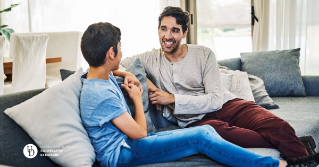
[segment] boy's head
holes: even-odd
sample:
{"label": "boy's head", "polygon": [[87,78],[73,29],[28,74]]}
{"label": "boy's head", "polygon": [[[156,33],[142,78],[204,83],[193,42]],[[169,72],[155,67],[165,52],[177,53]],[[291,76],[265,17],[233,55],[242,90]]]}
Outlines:
{"label": "boy's head", "polygon": [[105,58],[108,51],[112,46],[116,56],[118,52],[118,43],[120,42],[121,38],[121,32],[119,28],[107,22],[103,23],[99,22],[101,23],[97,23],[90,25],[84,33],[82,37],[81,44],[81,50],[83,55],[85,59],[91,67],[97,67],[101,66],[105,63],[106,59]]}
{"label": "boy's head", "polygon": [[160,28],[163,17],[167,16],[171,16],[175,18],[177,24],[182,26],[182,32],[185,33],[185,32],[188,28],[189,18],[189,14],[186,10],[185,13],[181,8],[177,7],[167,6],[169,7],[165,7],[163,11],[160,15],[158,19],[158,28]]}

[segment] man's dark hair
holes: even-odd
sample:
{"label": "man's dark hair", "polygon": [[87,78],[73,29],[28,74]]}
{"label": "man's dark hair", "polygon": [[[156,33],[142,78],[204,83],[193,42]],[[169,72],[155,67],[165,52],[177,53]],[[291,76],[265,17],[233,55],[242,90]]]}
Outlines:
{"label": "man's dark hair", "polygon": [[84,33],[82,37],[81,44],[81,50],[84,57],[87,62],[88,62],[89,66],[98,67],[104,64],[106,59],[105,58],[107,52],[112,46],[113,48],[116,56],[118,51],[118,50],[117,46],[121,39],[121,32],[119,28],[107,22],[103,23],[99,22],[101,23],[97,23],[90,25]]}
{"label": "man's dark hair", "polygon": [[171,16],[175,18],[178,25],[182,25],[182,31],[183,33],[187,30],[189,21],[189,14],[186,10],[185,13],[181,8],[177,7],[167,6],[169,7],[165,7],[163,11],[160,15],[158,20],[159,22],[159,26],[158,26],[160,29],[161,22],[163,18],[163,17],[167,16]]}

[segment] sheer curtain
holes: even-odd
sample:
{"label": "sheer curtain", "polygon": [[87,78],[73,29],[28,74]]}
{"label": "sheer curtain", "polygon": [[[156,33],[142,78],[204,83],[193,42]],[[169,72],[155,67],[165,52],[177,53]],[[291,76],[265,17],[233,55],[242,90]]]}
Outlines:
{"label": "sheer curtain", "polygon": [[[2,24],[7,24],[17,32],[43,32],[66,31],[79,31],[84,32],[89,25],[98,22],[109,22],[121,29],[122,34],[122,38],[121,42],[122,46],[123,58],[151,50],[160,47],[159,42],[157,29],[158,25],[158,17],[164,7],[171,4],[168,0],[164,3],[159,0],[108,0],[66,0],[23,0],[21,4],[8,13],[7,19],[3,20]],[[0,2],[6,6],[8,6],[13,3],[18,3],[22,1],[10,0],[0,0]],[[82,67],[87,68],[88,66],[84,59],[82,62]],[[21,15],[17,12],[24,12]],[[176,2],[180,0],[172,0]]]}
{"label": "sheer curtain", "polygon": [[[19,5],[15,7],[10,11],[1,13],[1,25],[8,25],[8,28],[12,28],[15,32],[29,32],[29,24],[28,5],[28,1],[26,0]],[[6,9],[7,8],[11,6],[11,4],[17,4],[21,2],[21,0],[1,0],[0,3],[0,10]],[[6,39],[5,42],[3,50],[3,56],[5,57],[9,57],[9,51],[10,43]]]}
{"label": "sheer curtain", "polygon": [[253,51],[282,50],[298,48],[301,48],[300,55],[300,64],[302,75],[319,75],[319,46],[318,48],[319,40],[319,0],[271,0],[267,1],[261,0],[254,0],[255,11],[259,22],[255,22],[255,25],[253,34]]}

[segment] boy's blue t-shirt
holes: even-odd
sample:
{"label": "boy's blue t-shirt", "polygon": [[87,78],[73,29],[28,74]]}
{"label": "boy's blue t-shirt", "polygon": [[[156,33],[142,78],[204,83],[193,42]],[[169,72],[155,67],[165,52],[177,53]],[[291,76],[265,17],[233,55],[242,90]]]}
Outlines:
{"label": "boy's blue t-shirt", "polygon": [[95,150],[97,160],[101,166],[116,166],[119,156],[121,147],[125,142],[128,137],[111,122],[112,119],[116,118],[121,115],[125,112],[131,114],[129,109],[125,101],[122,93],[112,73],[110,73],[109,80],[91,79],[86,79],[86,73],[82,77],[83,86],[81,91],[80,104],[81,118],[84,126],[88,134],[92,144]]}

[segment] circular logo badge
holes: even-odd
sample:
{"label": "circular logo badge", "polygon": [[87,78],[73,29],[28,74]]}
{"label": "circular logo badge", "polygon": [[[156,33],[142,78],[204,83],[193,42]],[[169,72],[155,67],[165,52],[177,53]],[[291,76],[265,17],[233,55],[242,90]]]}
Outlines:
{"label": "circular logo badge", "polygon": [[29,144],[25,146],[23,150],[24,155],[28,158],[33,158],[37,155],[38,151],[36,146],[32,144]]}

